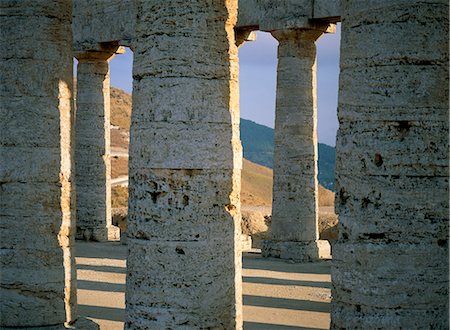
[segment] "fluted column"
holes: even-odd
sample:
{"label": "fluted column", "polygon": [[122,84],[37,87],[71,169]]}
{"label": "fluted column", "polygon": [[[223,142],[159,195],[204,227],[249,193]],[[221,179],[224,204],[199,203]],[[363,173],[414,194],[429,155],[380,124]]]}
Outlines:
{"label": "fluted column", "polygon": [[318,158],[317,137],[316,80],[316,52],[315,41],[324,32],[319,30],[283,30],[271,33],[279,41],[278,52],[278,59],[275,134],[273,199],[272,220],[269,240],[264,242],[262,252],[264,257],[275,257],[300,261],[308,261],[330,256],[330,247],[328,241],[318,241],[318,203],[317,162]]}
{"label": "fluted column", "polygon": [[22,0],[1,0],[0,5],[0,114],[0,282],[0,327],[33,327],[63,329],[63,325],[75,321],[76,293],[74,258],[72,252],[74,240],[74,226],[72,188],[72,126],[73,122],[72,101],[73,70],[71,21],[73,4],[69,0],[41,1]]}
{"label": "fluted column", "polygon": [[111,239],[120,239],[119,227],[112,226],[111,211],[111,184],[110,141],[110,81],[108,61],[115,53],[98,51],[81,53],[76,54],[78,60],[77,73],[76,120],[76,137],[75,154],[76,176],[76,209],[77,239],[95,240],[100,241]]}
{"label": "fluted column", "polygon": [[136,4],[139,15],[136,26],[137,40],[135,44],[134,63],[133,108],[130,141],[129,213],[127,235],[128,249],[125,329],[242,329],[242,311],[240,225],[240,177],[242,154],[239,136],[238,64],[234,33],[238,0],[214,1],[191,0],[188,5],[180,6],[180,0],[153,1],[137,0]]}
{"label": "fluted column", "polygon": [[449,257],[448,253],[449,215],[449,70],[449,22],[448,18],[449,4],[447,0],[425,1],[358,0],[354,1],[342,0],[342,23],[341,68],[338,115],[340,124],[337,138],[336,187],[336,206],[339,216],[339,238],[333,247],[332,286],[332,329],[449,329]]}

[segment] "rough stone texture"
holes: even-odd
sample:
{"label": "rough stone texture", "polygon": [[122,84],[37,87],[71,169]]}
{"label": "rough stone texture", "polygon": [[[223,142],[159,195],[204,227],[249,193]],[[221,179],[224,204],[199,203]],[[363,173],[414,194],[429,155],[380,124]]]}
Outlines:
{"label": "rough stone texture", "polygon": [[0,215],[0,265],[1,273],[0,326],[7,327],[42,326],[62,324],[75,320],[76,291],[74,261],[72,254],[74,220],[72,204],[72,148],[71,144],[73,119],[71,93],[73,81],[72,68],[72,53],[71,22],[72,2],[67,0],[37,1],[25,0],[21,1],[3,0],[0,4],[0,102],[1,106],[0,135]]}
{"label": "rough stone texture", "polygon": [[77,68],[76,137],[75,157],[76,175],[76,215],[77,239],[94,240],[100,241],[111,239],[120,239],[119,229],[111,224],[111,173],[110,150],[110,83],[108,59],[113,56],[113,52],[90,52],[77,54],[78,63]]}
{"label": "rough stone texture", "polygon": [[112,224],[120,228],[121,232],[126,232],[127,228],[127,226],[128,208],[125,207],[121,208],[113,208],[112,211]]}
{"label": "rough stone texture", "polygon": [[112,224],[115,226],[119,227],[120,231],[120,241],[122,244],[126,244],[126,234],[128,222],[128,208],[114,208],[116,209],[112,209]]}
{"label": "rough stone texture", "polygon": [[339,214],[339,239],[333,247],[333,281],[332,328],[362,328],[447,329],[449,325],[448,284],[448,226],[449,216],[448,119],[448,73],[448,0],[430,2],[397,0],[363,1],[342,1],[343,22],[342,30],[340,92],[338,113],[340,124],[337,142],[337,180],[336,207]]}
{"label": "rough stone texture", "polygon": [[200,329],[242,329],[242,319],[240,201],[240,172],[242,165],[242,152],[239,139],[238,66],[234,34],[237,11],[237,1],[189,1],[189,6],[182,0],[154,1],[136,1],[140,15],[136,26],[138,37],[135,44],[133,106],[130,140],[129,221],[127,230],[129,251],[127,267],[126,316],[125,329]]}
{"label": "rough stone texture", "polygon": [[312,18],[316,20],[324,21],[334,23],[340,22],[340,4],[341,0],[313,0],[313,9]]}
{"label": "rough stone texture", "polygon": [[310,242],[280,241],[263,241],[261,252],[263,257],[270,257],[291,260],[295,262],[313,262],[322,259],[331,259],[331,248],[329,242],[326,240],[318,240]]}
{"label": "rough stone texture", "polygon": [[126,46],[130,46],[134,38],[135,32],[136,13],[133,0],[98,0],[94,1],[90,0],[75,0],[73,6],[74,13],[73,24],[73,30],[74,48],[76,51],[97,50],[102,43],[109,43],[114,41],[119,45]]}
{"label": "rough stone texture", "polygon": [[[324,26],[322,30],[286,30],[273,32],[274,37],[279,41],[278,52],[278,68],[275,131],[274,160],[274,172],[272,218],[270,230],[270,240],[264,241],[262,250],[263,256],[268,257],[290,258],[298,260],[314,260],[325,254],[329,255],[329,246],[326,241],[318,243],[318,197],[317,164],[318,155],[317,142],[316,69],[316,52],[315,41],[328,27]],[[327,246],[328,253],[319,251],[323,246]],[[306,255],[295,255],[295,253],[306,253]],[[291,251],[281,251],[284,249],[294,249]],[[305,247],[311,244],[311,248]]]}
{"label": "rough stone texture", "polygon": [[[136,38],[135,31],[137,9],[133,0],[110,0],[106,1],[78,0],[74,2],[73,32],[74,36],[74,50],[79,51],[98,50],[102,43],[116,42],[117,45],[132,46]],[[238,20],[236,26],[237,30],[250,31],[260,30],[269,31],[291,28],[310,28],[324,21],[336,23],[340,20],[339,0],[239,0]]]}
{"label": "rough stone texture", "polygon": [[242,229],[242,233],[245,235],[251,235],[260,233],[265,232],[268,230],[267,218],[270,217],[270,214],[264,214],[264,212],[256,210],[250,210],[246,209],[241,211],[242,217],[241,225]]}
{"label": "rough stone texture", "polygon": [[323,21],[337,23],[340,19],[339,0],[239,0],[239,13],[238,17],[237,28],[245,30],[249,28],[256,30],[271,31],[285,29],[311,28]]}

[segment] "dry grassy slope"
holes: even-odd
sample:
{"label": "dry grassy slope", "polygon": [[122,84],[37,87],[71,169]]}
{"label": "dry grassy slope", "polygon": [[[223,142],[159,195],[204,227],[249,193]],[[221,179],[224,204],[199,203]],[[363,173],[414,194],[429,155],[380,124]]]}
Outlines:
{"label": "dry grassy slope", "polygon": [[[244,159],[242,174],[241,197],[242,204],[251,205],[271,205],[272,201],[273,172],[272,169],[254,163]],[[319,206],[334,206],[334,193],[319,185]]]}
{"label": "dry grassy slope", "polygon": [[271,169],[244,159],[242,172],[241,185],[241,200],[242,204],[253,205],[271,205],[272,201],[272,194],[273,174]]}
{"label": "dry grassy slope", "polygon": [[[272,195],[273,173],[272,169],[254,163],[244,159],[242,175],[241,200],[243,205],[270,206],[272,202]],[[111,146],[125,148],[127,140],[123,138],[124,134],[127,135],[129,130],[131,117],[132,100],[130,95],[119,89],[111,87],[111,124],[120,128],[119,130],[115,129],[111,129]],[[122,157],[112,159],[112,178],[127,174],[128,166],[127,159]],[[334,193],[319,185],[319,206],[334,206]]]}
{"label": "dry grassy slope", "polygon": [[111,93],[110,99],[111,105],[111,124],[125,130],[129,131],[131,120],[132,99],[131,95],[120,89],[111,86],[110,94]]}

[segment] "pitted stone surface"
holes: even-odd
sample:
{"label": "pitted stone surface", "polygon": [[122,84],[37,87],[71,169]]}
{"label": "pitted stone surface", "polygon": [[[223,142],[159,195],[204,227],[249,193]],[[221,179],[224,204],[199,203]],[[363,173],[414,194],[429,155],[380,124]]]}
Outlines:
{"label": "pitted stone surface", "polygon": [[71,1],[14,1],[6,0],[0,2],[0,43],[2,50],[0,57],[0,102],[1,106],[0,135],[0,206],[1,212],[0,265],[1,273],[0,326],[9,327],[44,326],[74,321],[76,304],[74,259],[72,255],[74,220],[72,202],[72,126],[73,118],[71,94],[73,78],[72,74]]}
{"label": "pitted stone surface", "polygon": [[[74,51],[80,51],[99,50],[101,44],[113,42],[119,45],[132,47],[137,37],[135,28],[138,10],[134,1],[130,0],[110,0],[106,1],[78,0],[74,2],[73,32],[74,36]],[[313,28],[324,21],[334,23],[340,21],[340,0],[238,0],[238,19],[236,25],[237,30],[258,30],[269,31],[292,28]],[[186,49],[187,52],[194,49]]]}
{"label": "pitted stone surface", "polygon": [[264,241],[262,247],[262,257],[270,257],[291,260],[298,263],[305,262],[313,262],[319,259],[331,259],[331,248],[329,243],[327,240],[305,241],[275,241]]}
{"label": "pitted stone surface", "polygon": [[448,160],[448,84],[448,1],[423,2],[419,1],[381,1],[342,1],[343,22],[342,29],[340,91],[338,113],[340,124],[337,142],[337,179],[336,208],[339,214],[340,237],[333,247],[333,295],[332,328],[431,328],[448,329],[448,223],[449,219]]}
{"label": "pitted stone surface", "polygon": [[121,45],[126,46],[130,46],[135,34],[136,12],[135,14],[133,0],[107,0],[109,1],[99,0],[95,1],[89,0],[77,0],[73,2],[74,19],[73,20],[73,27],[74,51],[97,50],[99,44],[104,43],[116,42]]}
{"label": "pitted stone surface", "polygon": [[237,0],[218,2],[190,1],[188,7],[183,0],[158,1],[136,1],[139,17],[136,25],[138,37],[135,44],[133,108],[130,138],[130,186],[129,219],[127,231],[129,251],[127,264],[126,329],[158,328],[195,329],[203,328],[226,329],[242,329],[240,201],[240,174],[242,154],[239,138],[238,70],[237,51],[234,40],[234,28],[237,12]]}

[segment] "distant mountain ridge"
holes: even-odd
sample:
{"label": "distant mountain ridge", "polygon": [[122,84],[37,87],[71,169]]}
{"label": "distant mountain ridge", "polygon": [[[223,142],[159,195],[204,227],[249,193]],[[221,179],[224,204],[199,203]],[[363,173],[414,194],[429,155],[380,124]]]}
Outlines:
{"label": "distant mountain ridge", "polygon": [[[244,158],[249,160],[254,163],[265,166],[273,169],[274,131],[272,128],[241,118],[240,127],[240,132],[243,148]],[[127,148],[128,140],[123,138],[122,133],[129,131],[130,126],[132,102],[131,95],[117,88],[111,87],[111,124],[119,127],[124,131],[121,133],[114,129],[111,135],[112,143]],[[334,191],[335,148],[324,144],[319,143],[318,147],[319,155],[318,165],[319,171],[318,178],[320,183],[326,188]]]}
{"label": "distant mountain ridge", "polygon": [[[252,121],[241,118],[240,126],[241,140],[243,148],[244,158],[261,165],[271,168],[273,168],[274,136],[274,129],[254,122]],[[318,177],[319,183],[323,185],[326,188],[334,191],[335,167],[335,148],[319,142],[318,147]]]}

